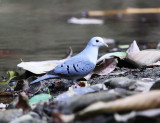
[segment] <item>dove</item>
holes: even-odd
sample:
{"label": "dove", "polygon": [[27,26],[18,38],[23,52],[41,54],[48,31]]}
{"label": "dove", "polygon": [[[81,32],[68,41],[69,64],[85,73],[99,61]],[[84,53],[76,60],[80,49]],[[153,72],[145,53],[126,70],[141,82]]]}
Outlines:
{"label": "dove", "polygon": [[99,47],[104,46],[108,47],[108,45],[104,42],[103,38],[99,37],[95,37],[91,38],[84,50],[83,50],[78,54],[70,58],[62,63],[61,63],[58,65],[52,70],[48,72],[43,76],[31,82],[30,84],[33,84],[41,81],[46,79],[55,78],[64,78],[72,80],[74,84],[75,83],[76,84],[77,79],[83,78],[85,76],[89,73],[95,68],[98,56]]}

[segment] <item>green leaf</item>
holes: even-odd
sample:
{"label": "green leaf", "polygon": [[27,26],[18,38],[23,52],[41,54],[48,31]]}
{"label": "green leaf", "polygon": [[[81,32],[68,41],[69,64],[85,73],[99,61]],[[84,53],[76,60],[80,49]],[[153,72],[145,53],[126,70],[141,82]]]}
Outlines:
{"label": "green leaf", "polygon": [[8,77],[8,79],[4,81],[0,82],[1,85],[5,85],[9,83],[10,80],[18,76],[19,76],[17,72],[13,71],[7,71]]}
{"label": "green leaf", "polygon": [[50,101],[48,100],[52,98],[53,97],[49,94],[41,93],[43,94],[39,94],[34,96],[30,99],[29,100],[29,104],[32,105],[40,102],[41,101],[45,102]]}
{"label": "green leaf", "polygon": [[124,45],[119,45],[118,47],[122,49],[126,49],[130,47],[129,46],[128,44]]}
{"label": "green leaf", "polygon": [[111,56],[124,57],[126,57],[127,53],[125,52],[111,52],[113,53],[108,53],[99,58],[98,60],[101,60]]}
{"label": "green leaf", "polygon": [[7,71],[8,76],[9,74],[9,79],[19,76],[17,72],[13,71]]}

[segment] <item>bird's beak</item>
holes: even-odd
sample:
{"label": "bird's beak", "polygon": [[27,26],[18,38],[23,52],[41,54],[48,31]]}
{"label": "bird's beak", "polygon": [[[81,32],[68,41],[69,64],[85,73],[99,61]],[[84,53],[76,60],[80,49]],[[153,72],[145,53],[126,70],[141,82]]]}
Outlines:
{"label": "bird's beak", "polygon": [[103,44],[107,47],[109,46],[105,43]]}
{"label": "bird's beak", "polygon": [[104,46],[108,47],[108,45],[104,42],[103,41]]}
{"label": "bird's beak", "polygon": [[107,43],[103,38],[103,42],[102,42],[104,46],[108,47]]}

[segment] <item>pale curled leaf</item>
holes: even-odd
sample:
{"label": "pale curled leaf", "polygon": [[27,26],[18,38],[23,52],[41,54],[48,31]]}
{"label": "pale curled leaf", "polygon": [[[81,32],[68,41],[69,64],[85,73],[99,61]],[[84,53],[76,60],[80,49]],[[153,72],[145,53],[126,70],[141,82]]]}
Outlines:
{"label": "pale curled leaf", "polygon": [[66,57],[64,59],[58,60],[53,60],[41,61],[37,61],[23,62],[23,61],[17,65],[19,67],[29,71],[36,74],[42,74],[47,72],[53,69],[59,64],[63,62],[69,58],[70,58],[72,54],[72,50],[70,47],[70,50]]}
{"label": "pale curled leaf", "polygon": [[101,61],[101,60],[110,58],[116,56],[114,57],[119,57],[121,59],[125,58],[127,54],[126,52],[111,52],[113,53],[108,53],[100,57],[97,62]]}
{"label": "pale curled leaf", "polygon": [[134,40],[131,44],[127,51],[126,50],[127,53],[134,52],[139,52],[140,50],[137,44],[136,40]]}
{"label": "pale curled leaf", "polygon": [[19,64],[17,66],[24,69],[25,70],[27,70],[33,73],[37,74],[41,74],[46,73],[46,72],[51,70],[56,67],[59,63],[63,62],[63,60],[61,61],[62,60],[57,61],[59,60],[52,60],[50,61],[39,61],[31,62],[33,61],[29,62],[22,62]]}
{"label": "pale curled leaf", "polygon": [[127,54],[126,60],[131,63],[137,67],[142,67],[149,66],[155,63],[160,60],[160,51],[158,50],[154,50],[154,49],[152,50],[145,50],[137,52],[132,52]]}
{"label": "pale curled leaf", "polygon": [[127,122],[129,120],[134,118],[135,120],[137,116],[138,118],[139,116],[144,117],[153,118],[160,115],[160,108],[157,109],[152,109],[141,111],[133,111],[129,113],[125,114],[117,114],[119,113],[114,114],[114,117],[117,122]]}

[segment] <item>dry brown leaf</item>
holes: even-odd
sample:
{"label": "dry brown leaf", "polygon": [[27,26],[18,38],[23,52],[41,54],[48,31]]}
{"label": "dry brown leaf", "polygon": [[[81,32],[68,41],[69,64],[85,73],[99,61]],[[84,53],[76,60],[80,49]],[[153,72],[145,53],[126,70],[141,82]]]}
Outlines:
{"label": "dry brown leaf", "polygon": [[135,111],[150,109],[156,108],[160,107],[160,92],[159,90],[157,91],[152,91],[144,93],[137,94],[132,96],[121,99],[120,99],[113,101],[105,103],[106,102],[98,102],[91,105],[86,108],[77,114],[82,115],[84,115],[88,113],[95,112],[115,112],[124,111],[137,110]]}
{"label": "dry brown leaf", "polygon": [[160,106],[160,92],[159,90],[156,90],[148,92],[144,93],[141,93],[131,96],[121,99],[118,99],[114,101],[106,102],[97,102],[90,105],[81,111],[76,113],[77,114],[65,115],[59,115],[59,117],[62,121],[66,122],[70,122],[78,118],[83,118],[81,117],[88,116],[94,114],[94,115],[102,113],[109,113],[114,112],[129,111],[133,110],[137,111],[151,109],[155,108],[159,108]]}
{"label": "dry brown leaf", "polygon": [[16,108],[20,109],[19,108],[23,109],[24,114],[25,113],[28,113],[31,109],[31,108],[28,102],[28,96],[24,93],[26,92],[21,92],[18,97],[18,101],[16,105],[15,104],[15,108]]}
{"label": "dry brown leaf", "polygon": [[105,59],[103,60],[98,62],[96,65],[95,69],[90,73],[86,76],[84,78],[87,80],[89,80],[93,74],[104,75],[105,75],[111,72],[115,69],[116,65],[116,63],[115,58],[107,58],[109,59]]}
{"label": "dry brown leaf", "polygon": [[152,65],[154,63],[155,63],[160,60],[160,50],[142,50],[144,51],[136,52],[132,52],[127,54],[126,60],[131,63],[137,67],[144,67]]}
{"label": "dry brown leaf", "polygon": [[[13,93],[11,92],[6,92],[2,91],[4,92],[0,92],[0,102],[3,103],[10,103],[13,99]],[[1,86],[1,85],[0,84],[0,86]]]}

